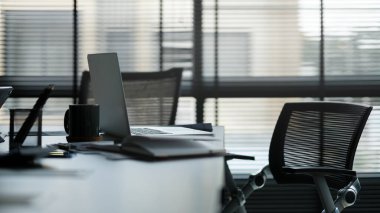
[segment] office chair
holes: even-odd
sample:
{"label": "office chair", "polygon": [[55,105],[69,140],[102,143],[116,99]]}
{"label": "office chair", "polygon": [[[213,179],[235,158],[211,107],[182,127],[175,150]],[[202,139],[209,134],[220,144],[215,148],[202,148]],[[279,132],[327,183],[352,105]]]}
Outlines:
{"label": "office chair", "polygon": [[[166,71],[158,72],[123,72],[122,75],[124,91],[127,105],[129,122],[133,125],[174,125],[180,92],[180,87],[182,76],[182,68],[173,68]],[[82,74],[79,96],[79,104],[93,103],[95,102],[91,91],[90,80],[90,73],[85,70]]]}
{"label": "office chair", "polygon": [[[236,196],[224,207],[223,212],[245,212],[244,205],[244,199],[248,197],[254,191],[262,188],[265,184],[267,176],[271,173],[275,181],[279,184],[314,184],[316,188],[322,204],[324,213],[333,213],[342,212],[344,208],[348,207],[354,204],[361,187],[355,171],[352,170],[354,158],[357,146],[363,130],[371,111],[373,107],[354,104],[330,102],[309,102],[305,103],[285,103],[274,130],[270,146],[269,155],[269,165],[263,168],[258,174],[250,176],[246,184],[240,191],[242,196]],[[330,190],[337,190],[337,197],[334,202]]]}

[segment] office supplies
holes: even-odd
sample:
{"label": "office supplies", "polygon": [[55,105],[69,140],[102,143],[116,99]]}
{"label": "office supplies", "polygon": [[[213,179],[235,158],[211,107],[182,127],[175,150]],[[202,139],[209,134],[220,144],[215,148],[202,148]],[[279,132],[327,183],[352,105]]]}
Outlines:
{"label": "office supplies", "polygon": [[107,145],[89,144],[87,148],[96,150],[114,152],[128,155],[134,157],[138,159],[147,160],[164,160],[184,158],[202,157],[217,156],[221,156],[225,154],[224,148],[219,148],[213,144],[208,141],[195,140],[188,138],[165,137],[143,136],[133,136],[125,139],[122,143],[114,145]]}
{"label": "office supplies", "polygon": [[[89,68],[91,76],[92,88],[96,102],[96,103],[100,105],[100,129],[107,134],[123,138],[131,135],[131,129],[129,125],[128,116],[122,81],[117,54],[115,53],[101,53],[99,54],[91,54],[87,55]],[[144,126],[145,130],[149,129],[151,131],[155,130],[155,134],[162,135],[162,134],[173,135],[183,135],[188,134],[192,135],[197,134],[210,135],[210,132],[191,129],[183,127],[178,127]]]}
{"label": "office supplies", "polygon": [[195,124],[186,124],[178,125],[176,126],[180,126],[193,129],[197,130],[208,131],[206,132],[211,132],[213,131],[212,124],[210,123],[197,123]]}
{"label": "office supplies", "polygon": [[49,86],[43,90],[28,116],[22,125],[13,142],[16,143],[9,146],[14,148],[10,149],[8,153],[0,155],[0,167],[8,167],[12,168],[19,167],[32,167],[36,166],[35,160],[48,155],[52,151],[58,147],[53,146],[45,147],[47,148],[35,147],[22,149],[21,147],[32,126],[46,102],[54,88],[53,84]]}
{"label": "office supplies", "polygon": [[49,155],[49,153],[57,149],[57,147],[53,146],[49,146],[51,147],[45,147],[43,148],[39,147],[35,147],[10,151],[9,153],[4,154],[0,154],[0,168],[21,168],[40,167],[40,165],[35,162],[36,160],[44,157]]}
{"label": "office supplies", "polygon": [[52,158],[71,158],[73,154],[72,152],[61,150],[54,150],[50,152],[49,152],[47,156],[45,157]]}
{"label": "office supplies", "polygon": [[[14,142],[15,137],[20,129],[20,125],[24,124],[19,122],[24,122],[29,115],[31,113],[32,109],[28,109],[12,108],[14,109],[9,109],[10,116],[9,117],[9,150],[19,147],[18,143]],[[28,139],[26,143],[25,141],[23,145],[24,147],[37,146],[42,146],[42,115],[43,113],[41,109],[38,113],[38,115],[28,133]],[[34,129],[34,131],[31,130]]]}
{"label": "office supplies", "polygon": [[43,90],[29,114],[28,116],[21,127],[14,140],[13,140],[17,145],[19,147],[22,145],[32,126],[39,114],[41,109],[42,109],[50,95],[54,88],[54,85],[49,85],[48,87]]}

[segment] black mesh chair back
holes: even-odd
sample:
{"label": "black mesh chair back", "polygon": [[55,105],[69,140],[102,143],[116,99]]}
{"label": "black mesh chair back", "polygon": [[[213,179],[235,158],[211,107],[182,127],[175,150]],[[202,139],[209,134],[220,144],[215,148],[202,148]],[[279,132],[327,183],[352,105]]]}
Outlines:
{"label": "black mesh chair back", "polygon": [[[317,168],[325,167],[336,169],[341,169],[352,170],[355,153],[362,132],[369,115],[373,107],[344,103],[318,102],[310,102],[308,103],[289,103],[285,104],[277,122],[271,141],[269,155],[269,166],[275,180],[279,183],[303,183],[314,184],[313,180],[310,175],[300,174],[290,174],[284,171],[283,168],[290,167]],[[327,183],[330,188],[339,189],[347,185],[352,180],[351,176],[336,174],[326,176]]]}
{"label": "black mesh chair back", "polygon": [[[361,188],[356,172],[352,170],[354,158],[357,146],[363,130],[371,111],[373,107],[347,103],[321,102],[301,102],[299,103],[286,103],[283,107],[274,130],[269,151],[269,164],[256,174],[249,175],[248,181],[241,189],[235,186],[227,164],[226,169],[226,188],[231,192],[226,203],[223,208],[223,213],[240,212],[245,212],[244,201],[255,191],[264,187],[268,175],[272,174],[277,183],[282,184],[315,184],[323,209],[322,213],[332,213],[341,212],[346,208],[355,204],[359,192]],[[336,190],[336,200],[332,198],[330,189]],[[234,158],[243,159],[250,156],[239,156]]]}
{"label": "black mesh chair back", "polygon": [[[129,121],[131,125],[172,125],[175,123],[178,101],[180,93],[180,87],[182,76],[182,68],[173,68],[169,70],[160,72],[123,72],[122,75],[124,91],[127,105],[128,115]],[[93,103],[94,99],[90,87],[90,73],[86,70],[82,75],[79,97],[79,103]]]}

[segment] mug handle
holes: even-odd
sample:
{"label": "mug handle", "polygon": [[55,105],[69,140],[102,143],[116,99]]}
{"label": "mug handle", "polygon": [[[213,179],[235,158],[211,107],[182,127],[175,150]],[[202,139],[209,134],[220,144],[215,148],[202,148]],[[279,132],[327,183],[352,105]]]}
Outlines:
{"label": "mug handle", "polygon": [[69,123],[70,125],[69,119],[70,111],[71,110],[67,109],[64,116],[64,128],[66,133],[69,134],[69,125],[70,127]]}

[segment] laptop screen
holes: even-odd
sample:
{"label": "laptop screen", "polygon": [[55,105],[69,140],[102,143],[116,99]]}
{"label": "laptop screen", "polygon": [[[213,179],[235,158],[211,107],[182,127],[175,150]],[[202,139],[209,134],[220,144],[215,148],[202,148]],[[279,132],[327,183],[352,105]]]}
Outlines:
{"label": "laptop screen", "polygon": [[100,129],[108,135],[119,137],[131,136],[130,130],[125,99],[121,74],[117,54],[115,53],[101,53],[99,54],[90,54],[87,56],[91,79],[91,84],[93,93],[97,104],[99,104],[100,110]]}

